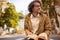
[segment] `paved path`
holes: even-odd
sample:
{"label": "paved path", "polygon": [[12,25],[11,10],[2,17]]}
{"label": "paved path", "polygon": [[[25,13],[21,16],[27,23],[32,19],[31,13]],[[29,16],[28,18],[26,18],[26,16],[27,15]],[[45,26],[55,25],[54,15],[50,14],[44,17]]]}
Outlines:
{"label": "paved path", "polygon": [[[7,35],[5,36],[0,36],[0,40],[23,40],[25,37],[25,35],[8,35],[10,36]],[[60,40],[60,35],[51,35],[50,38],[50,40]]]}
{"label": "paved path", "polygon": [[0,36],[0,40],[21,40],[25,38],[25,35],[21,35],[23,34],[19,35],[12,35]]}
{"label": "paved path", "polygon": [[60,40],[60,35],[52,35],[50,36],[51,40]]}

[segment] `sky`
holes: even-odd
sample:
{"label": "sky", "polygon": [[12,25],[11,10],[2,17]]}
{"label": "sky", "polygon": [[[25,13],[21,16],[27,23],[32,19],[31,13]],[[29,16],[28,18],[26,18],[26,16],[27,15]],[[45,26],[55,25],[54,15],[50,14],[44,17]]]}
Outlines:
{"label": "sky", "polygon": [[17,12],[21,12],[25,15],[28,11],[28,5],[29,5],[31,1],[34,1],[32,0],[6,0],[9,2],[15,5],[16,9]]}

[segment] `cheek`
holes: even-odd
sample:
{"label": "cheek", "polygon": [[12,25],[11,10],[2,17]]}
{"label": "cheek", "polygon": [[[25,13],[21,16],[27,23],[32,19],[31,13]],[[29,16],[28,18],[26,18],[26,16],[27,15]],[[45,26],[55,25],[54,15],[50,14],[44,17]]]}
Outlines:
{"label": "cheek", "polygon": [[36,7],[31,10],[35,11],[39,11],[39,8],[36,8]]}
{"label": "cheek", "polygon": [[38,9],[39,8],[35,8],[33,9],[37,11]]}
{"label": "cheek", "polygon": [[35,11],[38,9],[36,8],[31,9],[34,11]]}

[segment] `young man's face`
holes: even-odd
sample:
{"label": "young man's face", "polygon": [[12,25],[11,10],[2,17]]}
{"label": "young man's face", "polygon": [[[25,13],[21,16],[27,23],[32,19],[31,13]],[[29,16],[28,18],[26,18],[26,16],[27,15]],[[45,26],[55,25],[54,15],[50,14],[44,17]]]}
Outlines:
{"label": "young man's face", "polygon": [[39,13],[41,10],[41,8],[40,3],[36,2],[34,2],[34,6],[32,10],[34,12],[35,12]]}

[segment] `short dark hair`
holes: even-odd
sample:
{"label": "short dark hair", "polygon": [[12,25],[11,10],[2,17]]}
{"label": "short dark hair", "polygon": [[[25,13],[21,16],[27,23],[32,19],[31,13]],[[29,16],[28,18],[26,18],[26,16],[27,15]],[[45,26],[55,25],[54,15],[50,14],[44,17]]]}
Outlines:
{"label": "short dark hair", "polygon": [[29,12],[32,13],[32,8],[34,8],[34,3],[36,2],[40,3],[40,7],[41,5],[41,4],[39,0],[35,0],[31,2],[28,7]]}

